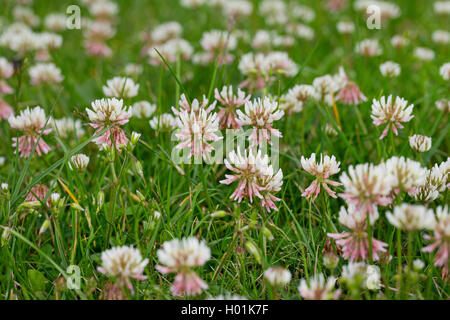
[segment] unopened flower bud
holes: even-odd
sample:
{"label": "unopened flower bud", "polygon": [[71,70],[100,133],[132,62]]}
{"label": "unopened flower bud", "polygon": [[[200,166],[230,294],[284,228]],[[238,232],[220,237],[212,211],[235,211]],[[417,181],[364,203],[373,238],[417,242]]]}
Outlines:
{"label": "unopened flower bud", "polygon": [[258,263],[261,263],[261,256],[259,250],[256,246],[252,241],[247,241],[245,244],[246,249],[254,256]]}
{"label": "unopened flower bud", "polygon": [[84,209],[77,203],[71,203],[71,204],[70,206],[74,209],[78,211],[84,211]]}
{"label": "unopened flower bud", "polygon": [[421,271],[424,267],[425,265],[423,261],[419,259],[417,259],[413,261],[413,269],[417,272]]}
{"label": "unopened flower bud", "polygon": [[103,206],[105,197],[105,195],[103,191],[100,191],[97,196],[97,214],[100,211]]}
{"label": "unopened flower bud", "polygon": [[337,266],[339,262],[339,257],[332,252],[326,252],[323,256],[323,265],[330,270],[334,270]]}
{"label": "unopened flower bud", "polygon": [[1,246],[3,246],[7,244],[10,237],[11,231],[10,233],[10,228],[5,228],[2,234],[1,241]]}
{"label": "unopened flower bud", "polygon": [[[71,157],[71,161],[76,169],[80,171],[85,170],[88,165],[90,158],[83,154],[77,154]],[[72,171],[72,167],[70,163],[69,162],[69,167]]]}
{"label": "unopened flower bud", "polygon": [[133,131],[131,136],[131,140],[130,140],[132,145],[135,146],[138,142],[141,136],[141,134]]}
{"label": "unopened flower bud", "polygon": [[42,225],[41,226],[40,231],[39,229],[39,234],[42,234],[43,233],[49,228],[50,224],[50,219],[46,219]]}
{"label": "unopened flower bud", "polygon": [[138,198],[141,202],[145,202],[145,196],[138,190],[136,190],[136,194]]}
{"label": "unopened flower bud", "polygon": [[417,152],[418,152],[422,153],[430,150],[432,143],[432,139],[429,137],[421,135],[414,135],[409,138],[410,147]]}
{"label": "unopened flower bud", "polygon": [[267,227],[263,227],[262,230],[264,236],[270,241],[271,241],[275,238],[274,237],[272,233]]}
{"label": "unopened flower bud", "polygon": [[138,161],[135,161],[134,163],[135,169],[139,176],[143,179],[144,179],[143,170],[142,164]]}
{"label": "unopened flower bud", "polygon": [[227,214],[226,212],[222,210],[219,210],[214,212],[211,215],[212,218],[222,218],[226,216]]}

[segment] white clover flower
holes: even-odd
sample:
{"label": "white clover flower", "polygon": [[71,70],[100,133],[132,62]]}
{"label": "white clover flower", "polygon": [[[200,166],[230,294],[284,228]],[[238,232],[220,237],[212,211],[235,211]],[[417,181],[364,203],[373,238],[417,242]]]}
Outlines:
{"label": "white clover flower", "polygon": [[313,86],[309,85],[295,85],[293,88],[289,89],[287,93],[282,97],[282,101],[279,108],[288,114],[296,113],[302,111],[306,101],[310,99],[315,97],[315,90]]}
{"label": "white clover flower", "polygon": [[337,182],[330,179],[331,176],[337,174],[340,170],[340,163],[336,160],[335,156],[320,155],[320,160],[318,163],[316,160],[316,154],[314,153],[308,158],[301,157],[301,162],[303,169],[312,175],[316,178],[313,182],[301,195],[307,198],[313,197],[315,200],[320,191],[321,185],[328,194],[332,197],[336,198],[336,193],[327,185],[336,186],[342,185]]}
{"label": "white clover flower", "polygon": [[422,153],[430,150],[432,143],[432,138],[423,135],[419,135],[415,134],[409,138],[409,143],[411,148],[416,151]]}
{"label": "white clover flower", "polygon": [[391,61],[385,61],[387,62],[381,64],[380,66],[380,70],[381,74],[385,77],[392,78],[399,76],[401,71],[401,68],[399,64]]}
{"label": "white clover flower", "polygon": [[[84,154],[77,154],[71,157],[71,161],[76,169],[81,171],[87,168],[90,159],[89,158],[89,157]],[[72,169],[70,162],[69,164],[69,168]]]}
{"label": "white clover flower", "polygon": [[[14,150],[17,147],[21,157],[28,157],[35,146],[35,152],[40,156],[43,154],[47,154],[51,149],[46,143],[43,138],[43,135],[47,135],[52,131],[46,128],[47,118],[44,111],[41,107],[37,106],[31,110],[28,106],[27,109],[21,111],[19,115],[15,116],[11,115],[8,119],[10,126],[15,129],[22,131],[24,134],[17,138],[12,138]],[[49,118],[47,122],[51,123],[51,118]],[[42,132],[42,136],[39,138],[41,134]]]}
{"label": "white clover flower", "polygon": [[6,158],[2,156],[0,156],[0,166],[3,166],[5,164],[6,160]]}
{"label": "white clover flower", "polygon": [[378,266],[368,265],[363,262],[350,262],[349,264],[344,266],[342,271],[341,278],[342,282],[346,284],[350,289],[355,290],[367,289],[372,290],[377,290],[381,287],[380,280],[380,272]]}
{"label": "white clover flower", "polygon": [[220,120],[220,128],[231,128],[235,129],[240,128],[240,124],[237,122],[236,115],[236,110],[243,105],[248,102],[251,96],[245,94],[239,87],[236,94],[233,91],[233,86],[223,86],[221,92],[216,88],[214,92],[215,94],[214,96],[221,106],[219,111],[218,116]]}
{"label": "white clover flower", "polygon": [[92,15],[96,18],[101,19],[110,19],[117,15],[117,14],[119,10],[117,3],[116,3],[112,1],[104,0],[106,1],[96,1],[92,3],[89,7],[89,10]]}
{"label": "white clover flower", "polygon": [[[177,39],[172,39],[160,45],[155,47],[168,63],[175,63],[180,56],[180,60],[185,61],[190,59],[193,53],[193,49],[191,45],[187,40],[181,39],[175,38]],[[153,65],[164,65],[164,63],[159,55],[153,47],[148,50],[149,59],[149,63]]]}
{"label": "white clover flower", "polygon": [[340,294],[340,290],[335,290],[336,278],[331,276],[326,281],[323,274],[318,274],[310,278],[308,282],[304,279],[301,280],[298,289],[301,295],[304,299],[311,300],[335,300],[339,298]]}
{"label": "white clover flower", "polygon": [[44,33],[37,34],[41,48],[41,49],[45,49],[54,50],[61,47],[63,40],[62,36],[58,35],[58,34],[46,32],[42,32]]}
{"label": "white clover flower", "polygon": [[391,202],[390,194],[392,190],[392,186],[394,179],[387,171],[386,166],[382,164],[377,166],[367,163],[354,166],[350,166],[348,170],[348,174],[345,172],[341,175],[340,180],[342,183],[345,190],[340,196],[350,205],[355,206],[357,210],[369,211],[373,215],[375,212],[377,205],[385,206]]}
{"label": "white clover flower", "polygon": [[366,270],[366,274],[365,285],[369,290],[379,290],[381,287],[381,283],[380,279],[381,277],[379,268],[375,266],[369,265]]}
{"label": "white clover flower", "polygon": [[67,117],[66,118],[56,119],[55,119],[51,123],[52,126],[55,132],[61,136],[63,138],[69,138],[72,134],[78,138],[80,138],[84,135],[85,131],[82,127],[82,124],[80,120]]}
{"label": "white clover flower", "polygon": [[115,35],[116,31],[111,24],[111,23],[105,21],[99,20],[97,21],[89,21],[86,26],[85,36],[87,39],[94,40],[105,40],[111,38]]}
{"label": "white clover flower", "polygon": [[23,6],[15,6],[13,10],[13,15],[16,22],[20,22],[25,24],[31,27],[36,27],[38,26],[40,22],[40,18],[33,12],[31,8]]}
{"label": "white clover flower", "polygon": [[316,15],[314,10],[310,7],[304,5],[292,4],[294,5],[289,8],[290,13],[293,17],[298,18],[308,23],[313,21],[315,19]]}
{"label": "white clover flower", "polygon": [[391,2],[384,1],[378,0],[358,0],[354,2],[354,6],[355,10],[367,12],[369,6],[376,6],[380,13],[383,20],[395,18],[399,17],[401,13],[401,9],[395,4]]}
{"label": "white clover flower", "polygon": [[265,96],[265,99],[258,98],[252,101],[245,102],[245,114],[241,110],[237,110],[238,117],[237,122],[242,126],[246,125],[253,126],[253,131],[249,138],[249,140],[256,144],[265,141],[271,142],[270,134],[280,137],[282,136],[280,131],[272,127],[274,121],[280,120],[284,116],[284,111],[278,109],[278,103]]}
{"label": "white clover flower", "polygon": [[351,34],[354,32],[355,28],[354,23],[350,21],[339,21],[336,26],[337,30],[340,34]]}
{"label": "white clover flower", "polygon": [[203,5],[208,1],[206,0],[181,0],[181,5],[185,7],[191,8],[195,8],[199,7]]}
{"label": "white clover flower", "polygon": [[230,34],[224,30],[212,30],[203,33],[200,43],[203,49],[207,51],[219,52],[225,49],[230,50],[234,50],[237,45],[237,41],[234,35]]}
{"label": "white clover flower", "polygon": [[188,237],[190,238],[174,239],[163,243],[162,248],[157,251],[159,262],[172,272],[179,271],[186,267],[190,268],[202,266],[210,259],[211,255],[209,248],[204,241],[200,241],[194,237]]}
{"label": "white clover flower", "polygon": [[450,62],[443,64],[440,68],[440,74],[444,80],[450,80]]}
{"label": "white clover flower", "polygon": [[156,105],[151,103],[147,101],[139,101],[135,103],[134,103],[131,109],[132,109],[132,115],[140,119],[145,118],[150,118],[152,114],[156,111]]}
{"label": "white clover flower", "polygon": [[270,284],[271,285],[275,287],[287,285],[290,281],[291,279],[291,275],[290,271],[282,267],[269,267],[264,273],[264,277]]}
{"label": "white clover flower", "polygon": [[292,77],[297,74],[298,68],[296,64],[291,60],[286,52],[275,51],[267,54],[266,58],[267,62],[271,69],[271,74],[280,74],[284,75],[288,77]]}
{"label": "white clover flower", "polygon": [[419,271],[423,269],[425,267],[425,263],[421,260],[419,259],[415,259],[413,262],[413,268],[415,271]]}
{"label": "white clover flower", "polygon": [[324,102],[331,107],[332,103],[332,95],[340,89],[338,84],[332,76],[327,74],[328,75],[321,76],[314,79],[312,84],[315,90],[315,99],[319,101]]}
{"label": "white clover flower", "polygon": [[86,107],[86,111],[89,117],[89,120],[94,123],[104,123],[106,124],[110,122],[122,122],[130,117],[131,117],[131,110],[123,105],[123,100],[119,100],[115,98],[110,98],[106,99],[98,99],[91,103],[92,110]]}
{"label": "white clover flower", "polygon": [[432,169],[428,170],[427,173],[426,182],[421,186],[409,193],[417,200],[424,202],[429,202],[439,198],[441,192],[446,191],[449,172],[449,166],[450,162],[447,158],[447,161],[443,162],[439,165],[435,164]]}
{"label": "white clover flower", "polygon": [[154,28],[151,34],[152,41],[153,41],[158,44],[160,44],[172,39],[178,38],[181,36],[183,29],[179,22],[173,21],[171,21],[161,24]]}
{"label": "white clover flower", "polygon": [[139,88],[139,84],[135,84],[134,80],[130,78],[124,77],[115,77],[107,81],[107,85],[103,87],[103,92],[107,97],[124,98],[131,98],[135,97],[138,93]]}
{"label": "white clover flower", "polygon": [[442,15],[450,15],[450,1],[437,1],[433,3],[434,12],[437,14]]}
{"label": "white clover flower", "polygon": [[377,39],[366,39],[359,42],[356,45],[355,52],[367,57],[378,56],[382,54],[382,50]]}
{"label": "white clover flower", "polygon": [[0,37],[0,45],[22,54],[26,54],[39,48],[40,44],[39,44],[37,35],[28,27],[23,24],[18,23],[8,26]]}
{"label": "white clover flower", "polygon": [[169,131],[173,130],[176,126],[176,120],[172,114],[165,113],[158,116],[156,116],[152,118],[149,122],[150,127],[154,130],[159,131]]}
{"label": "white clover flower", "polygon": [[407,231],[413,231],[417,230],[426,229],[432,230],[434,227],[436,222],[435,220],[433,211],[421,205],[412,205],[404,203],[399,206],[394,207],[393,212],[386,212],[386,216],[389,222],[396,227],[402,230]]}
{"label": "white clover flower", "polygon": [[373,99],[372,108],[371,118],[373,119],[373,123],[377,126],[384,124],[387,124],[385,128],[380,137],[381,140],[387,135],[389,128],[392,128],[394,134],[398,135],[398,129],[403,127],[402,122],[409,122],[413,117],[412,112],[414,107],[412,104],[408,106],[408,101],[400,97],[396,97],[395,102],[392,101],[392,95],[388,95],[387,101],[384,95],[382,96],[380,101]]}
{"label": "white clover flower", "polygon": [[10,78],[13,74],[14,73],[14,69],[13,64],[9,62],[6,58],[2,57],[0,57],[0,79],[6,79]]}
{"label": "white clover flower", "polygon": [[422,168],[420,163],[407,158],[394,156],[386,161],[386,167],[387,173],[393,177],[391,183],[393,190],[401,190],[410,191],[422,185],[426,182],[427,172],[426,168]]}
{"label": "white clover flower", "polygon": [[0,188],[3,192],[7,192],[9,189],[9,187],[8,183],[1,183]]}
{"label": "white clover flower", "polygon": [[437,30],[433,32],[432,37],[433,42],[437,43],[438,44],[446,44],[450,43],[450,32],[443,30]]}
{"label": "white clover flower", "polygon": [[66,27],[66,22],[67,18],[66,15],[59,13],[49,13],[45,18],[44,22],[45,28],[51,31],[55,32],[59,32],[63,31]]}
{"label": "white clover flower", "polygon": [[195,98],[190,104],[183,93],[180,99],[181,110],[179,111],[172,107],[173,112],[177,115],[176,123],[179,130],[175,135],[180,142],[176,147],[178,149],[189,149],[189,157],[193,156],[196,158],[200,156],[206,160],[214,148],[211,143],[222,139],[223,137],[218,135],[219,131],[219,118],[217,117],[217,113],[212,112],[216,105],[216,101],[209,105],[208,99],[204,96],[202,104]]}
{"label": "white clover flower", "polygon": [[[435,105],[438,110],[443,111],[449,113],[450,113],[450,100],[445,99],[441,99],[437,101],[436,100]],[[450,77],[449,78],[450,80]]]}
{"label": "white clover flower", "polygon": [[416,47],[414,50],[414,56],[420,60],[425,61],[430,61],[434,59],[435,57],[435,52],[432,50],[428,48],[422,47]]}
{"label": "white clover flower", "polygon": [[427,182],[433,186],[440,192],[444,191],[446,188],[449,174],[450,162],[450,158],[447,158],[447,161],[443,162],[439,165],[435,164],[432,169],[428,171]]}
{"label": "white clover flower", "polygon": [[298,23],[300,24],[290,25],[289,24],[288,29],[287,29],[289,33],[302,39],[311,40],[314,38],[315,34],[314,29],[306,25]]}
{"label": "white clover flower", "polygon": [[143,274],[145,266],[149,263],[149,259],[143,259],[138,249],[127,246],[122,246],[120,247],[114,247],[101,253],[101,258],[102,262],[101,267],[98,267],[98,271],[106,275],[119,279],[121,285],[127,285],[130,290],[133,290],[130,282],[130,277],[139,280],[143,280],[147,278]]}
{"label": "white clover flower", "polygon": [[278,210],[274,202],[281,200],[272,194],[281,190],[283,174],[280,168],[276,174],[270,162],[267,154],[262,155],[261,150],[254,150],[250,149],[243,152],[238,148],[237,152],[233,150],[224,161],[227,169],[235,174],[225,174],[226,179],[219,181],[223,184],[230,184],[234,182],[238,182],[238,186],[229,198],[236,200],[240,203],[243,198],[248,198],[252,204],[254,196],[261,200],[261,206],[270,212],[270,209]]}
{"label": "white clover flower", "polygon": [[391,45],[396,48],[402,48],[409,44],[409,39],[406,38],[400,35],[396,35],[391,38]]}
{"label": "white clover flower", "polygon": [[100,148],[104,148],[107,146],[112,147],[114,146],[120,152],[121,147],[127,145],[128,139],[120,126],[126,124],[131,116],[131,109],[123,105],[123,100],[119,100],[115,98],[108,98],[106,99],[101,99],[93,101],[91,105],[92,110],[86,107],[86,111],[89,117],[90,122],[90,126],[96,129],[95,135],[99,134],[103,129],[108,128],[103,134],[93,140]]}
{"label": "white clover flower", "polygon": [[253,5],[250,1],[246,0],[226,0],[223,4],[222,9],[225,15],[227,16],[236,18],[249,16],[252,13],[253,9]]}
{"label": "white clover flower", "polygon": [[43,83],[60,83],[63,79],[61,72],[61,70],[52,63],[39,63],[29,68],[29,73],[32,85],[37,85]]}
{"label": "white clover flower", "polygon": [[[352,230],[358,230],[365,222],[367,218],[367,213],[361,210],[356,210],[355,207],[350,205],[347,210],[343,205],[340,209],[338,221],[341,224]],[[375,210],[373,214],[369,218],[371,226],[377,221],[379,217],[378,210]]]}
{"label": "white clover flower", "polygon": [[266,22],[270,25],[275,25],[273,24],[281,25],[287,22],[288,18],[287,13],[287,9],[286,5],[283,1],[277,0],[263,0],[259,6],[259,13],[264,17]]}
{"label": "white clover flower", "polygon": [[127,76],[131,76],[136,77],[140,75],[143,71],[143,69],[142,65],[133,63],[129,63],[125,65],[124,72]]}
{"label": "white clover flower", "polygon": [[265,30],[258,30],[254,36],[251,44],[252,48],[265,50],[271,47],[273,41],[273,37],[271,33],[269,31]]}

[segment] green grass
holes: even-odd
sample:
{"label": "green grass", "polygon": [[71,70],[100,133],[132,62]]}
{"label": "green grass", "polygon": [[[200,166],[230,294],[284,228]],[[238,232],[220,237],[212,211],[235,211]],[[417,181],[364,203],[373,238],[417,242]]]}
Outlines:
{"label": "green grass", "polygon": [[[359,108],[368,133],[364,134],[353,107],[338,104],[342,127],[337,137],[328,137],[322,129],[327,122],[335,123],[332,108],[309,102],[303,111],[278,121],[274,126],[284,133],[280,143],[280,167],[284,172],[283,187],[279,193],[278,212],[268,213],[246,202],[238,204],[228,198],[236,187],[219,184],[225,173],[224,165],[181,165],[186,175],[181,175],[169,157],[174,144],[169,133],[155,134],[146,120],[133,118],[124,128],[129,136],[133,130],[142,133],[141,141],[132,153],[122,152],[112,162],[118,178],[115,185],[107,155],[91,142],[94,130],[86,126],[87,133],[80,139],[62,139],[53,133],[44,139],[55,149],[46,156],[23,159],[16,156],[10,142],[16,134],[5,120],[0,121],[0,156],[6,157],[6,163],[0,170],[0,182],[10,183],[11,199],[0,198],[0,226],[13,229],[7,237],[2,239],[0,250],[0,299],[98,299],[108,278],[97,271],[101,252],[117,245],[135,245],[150,262],[145,270],[148,280],[134,281],[135,299],[173,299],[169,290],[174,275],[162,275],[153,268],[158,262],[156,252],[164,241],[191,236],[205,239],[211,250],[211,260],[196,270],[210,287],[199,299],[228,292],[252,299],[273,298],[261,274],[270,266],[281,265],[291,270],[293,280],[281,293],[281,299],[300,299],[297,287],[300,279],[319,273],[338,276],[346,262],[341,258],[337,269],[332,272],[324,267],[322,259],[327,232],[344,231],[337,220],[339,209],[345,201],[320,196],[311,204],[300,195],[312,180],[301,168],[300,157],[314,152],[334,155],[341,164],[341,173],[347,171],[348,166],[366,162],[378,163],[390,156],[404,156],[420,161],[427,169],[449,157],[448,117],[433,106],[436,100],[450,97],[450,86],[439,76],[439,68],[449,57],[449,45],[437,45],[431,41],[431,32],[436,29],[449,30],[449,21],[433,15],[431,2],[398,0],[402,15],[379,30],[368,30],[361,15],[350,9],[335,15],[328,13],[318,1],[301,1],[315,9],[316,19],[309,24],[316,32],[315,41],[296,39],[295,45],[286,51],[301,69],[294,82],[288,78],[276,82],[267,90],[274,95],[287,90],[295,84],[311,84],[314,78],[327,73],[335,74],[341,64],[368,98]],[[206,7],[195,11],[180,7],[177,0],[128,1],[118,0],[120,8],[116,35],[109,42],[114,53],[112,58],[101,60],[85,55],[81,30],[63,31],[64,43],[51,57],[61,70],[65,80],[59,85],[31,86],[25,69],[20,92],[4,98],[18,111],[28,106],[39,105],[55,118],[73,116],[87,123],[86,109],[94,99],[103,97],[102,86],[112,77],[122,74],[126,62],[142,62],[144,71],[137,80],[140,85],[139,95],[126,104],[145,99],[158,104],[158,113],[170,112],[171,106],[177,105],[179,94],[184,92],[192,99],[210,95],[212,89],[231,84],[235,87],[244,80],[237,67],[238,58],[231,65],[202,67],[183,61],[168,68],[149,65],[139,54],[141,43],[139,33],[166,21],[179,21],[184,27],[183,35],[198,52],[202,33],[210,29],[227,29],[227,18]],[[371,100],[387,94],[398,95],[413,103],[415,116],[394,139],[396,153],[391,149],[389,137],[378,141],[381,130],[373,125],[370,118]],[[433,266],[434,254],[425,254],[420,250],[426,242],[421,231],[413,237],[412,256],[423,260],[426,266],[411,293],[413,299],[448,299],[448,282],[442,279],[440,269]],[[380,208],[380,218],[374,226],[375,237],[387,243],[394,260],[382,266],[383,284],[396,288],[397,261],[395,229],[384,216],[386,208]],[[65,197],[65,206],[56,213],[41,207],[31,211],[19,206],[35,183],[44,184]],[[370,37],[379,38],[384,50],[383,56],[368,59],[354,54],[355,42]],[[71,264],[80,266],[82,290],[57,289],[55,284]],[[42,18],[50,12],[63,12],[72,1],[52,1],[34,0],[33,9]],[[416,133],[433,137],[433,148],[421,157],[409,147],[408,137]],[[235,27],[254,34],[257,30],[270,28],[256,12],[250,17],[239,21]],[[387,80],[381,76],[378,66],[387,59],[400,63],[403,70],[398,78]],[[68,168],[68,158],[81,151],[91,158],[87,171],[79,173]],[[358,31],[347,39],[335,31],[336,22],[343,19],[353,20]],[[412,53],[414,46],[427,46],[435,51],[436,59],[427,63],[416,60]],[[395,51],[388,42],[394,33],[411,35],[411,44],[403,50]],[[12,23],[12,1],[0,0],[2,21]],[[260,253],[260,263],[245,247],[245,241],[252,241]],[[448,202],[448,190],[428,206],[433,209]],[[243,42],[233,53],[237,57],[253,50]],[[74,201],[64,188],[64,183],[85,211],[80,211],[70,205]],[[402,262],[406,264],[406,235],[402,234]],[[210,215],[219,209],[230,213],[225,218],[214,218]],[[387,298],[398,298],[398,294],[385,288],[380,291]],[[50,215],[50,226],[46,232],[39,234],[40,227]],[[377,295],[366,291],[357,298],[374,299]],[[13,52],[0,48],[0,56],[13,57]],[[19,79],[15,76],[8,82],[17,90]],[[151,219],[155,210],[161,212],[161,220]],[[104,194],[104,205],[98,206],[98,194]],[[263,228],[269,229],[275,239],[269,240]],[[143,176],[136,169],[137,161],[143,166]],[[146,201],[139,201],[137,191],[144,195]],[[343,298],[356,298],[344,291]],[[87,15],[87,9],[82,7],[82,15]],[[25,68],[34,63],[28,59]],[[414,202],[407,196],[404,202]]]}

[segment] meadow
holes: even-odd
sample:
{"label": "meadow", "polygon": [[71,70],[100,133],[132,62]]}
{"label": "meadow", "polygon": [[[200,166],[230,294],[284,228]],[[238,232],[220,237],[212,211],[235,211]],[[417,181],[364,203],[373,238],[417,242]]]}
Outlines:
{"label": "meadow", "polygon": [[102,299],[284,299],[288,300],[375,299],[448,300],[449,294],[450,217],[448,207],[450,80],[450,1],[295,0],[82,0],[76,1],[0,0],[0,299]]}

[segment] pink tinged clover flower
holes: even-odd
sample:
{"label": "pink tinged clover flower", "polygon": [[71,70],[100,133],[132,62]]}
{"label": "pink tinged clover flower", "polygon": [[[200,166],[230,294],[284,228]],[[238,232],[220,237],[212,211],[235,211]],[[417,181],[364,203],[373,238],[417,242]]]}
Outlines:
{"label": "pink tinged clover flower", "polygon": [[345,172],[341,175],[340,180],[344,188],[344,193],[339,194],[349,205],[353,205],[357,211],[369,212],[372,216],[375,212],[377,205],[385,206],[392,202],[392,198],[390,195],[392,190],[393,178],[388,172],[385,165],[381,164],[377,166],[367,163],[364,164],[359,164],[354,167],[350,166],[348,170],[348,174]]}
{"label": "pink tinged clover flower", "polygon": [[284,111],[279,110],[277,102],[265,97],[264,99],[258,98],[252,101],[248,101],[245,105],[245,115],[241,110],[237,110],[238,118],[238,123],[242,126],[246,125],[253,126],[253,130],[249,137],[249,139],[253,145],[263,144],[266,141],[271,144],[271,135],[278,137],[282,137],[281,132],[273,127],[273,122],[279,120],[284,116]]}
{"label": "pink tinged clover flower", "polygon": [[227,169],[235,173],[234,175],[228,174],[225,175],[226,179],[219,181],[223,184],[230,184],[239,180],[238,186],[229,198],[236,200],[240,203],[243,198],[248,198],[252,204],[254,196],[261,200],[261,206],[269,212],[271,209],[278,210],[274,202],[280,200],[272,194],[281,190],[283,174],[280,168],[276,174],[269,163],[269,159],[267,155],[262,156],[261,149],[255,153],[251,150],[247,150],[243,153],[238,149],[237,153],[234,151],[230,152],[225,162]]}
{"label": "pink tinged clover flower", "polygon": [[448,206],[443,207],[439,206],[436,210],[436,220],[434,228],[434,232],[433,237],[426,235],[424,236],[426,240],[430,240],[433,242],[431,244],[423,248],[422,251],[427,252],[432,252],[437,249],[435,257],[435,261],[434,265],[443,267],[443,273],[448,276],[449,264],[450,240],[450,215],[448,210]]}
{"label": "pink tinged clover flower", "polygon": [[14,114],[14,110],[12,108],[7,102],[2,99],[0,99],[0,120],[4,119],[8,119],[10,116]]}
{"label": "pink tinged clover flower", "polygon": [[204,160],[207,156],[215,149],[209,142],[214,142],[224,138],[217,135],[219,128],[219,119],[216,113],[210,113],[216,107],[216,101],[212,104],[208,106],[208,100],[204,97],[201,105],[197,99],[193,100],[190,105],[183,93],[179,103],[181,107],[181,111],[172,107],[172,110],[177,117],[176,120],[176,124],[179,130],[175,135],[177,139],[181,141],[175,148],[180,149],[189,148],[189,157],[193,156],[197,157],[201,155]]}
{"label": "pink tinged clover flower", "polygon": [[215,92],[215,98],[223,107],[218,108],[220,109],[218,116],[220,123],[220,128],[230,128],[237,129],[241,127],[236,118],[236,109],[246,104],[250,100],[251,95],[246,96],[242,90],[238,88],[237,94],[233,94],[233,90],[232,86],[224,86],[220,92],[216,87]]}
{"label": "pink tinged clover flower", "polygon": [[245,150],[243,155],[238,148],[237,153],[233,151],[229,153],[228,158],[223,161],[228,170],[232,171],[236,175],[228,174],[225,175],[226,179],[219,182],[223,184],[230,184],[236,181],[239,181],[237,188],[230,197],[231,199],[236,200],[240,203],[243,198],[249,198],[252,203],[254,195],[260,198],[263,198],[260,192],[261,188],[257,182],[257,177],[262,168],[268,166],[269,159],[267,155],[262,156],[260,149],[256,154],[251,150]]}
{"label": "pink tinged clover flower", "polygon": [[126,124],[131,116],[131,110],[128,108],[123,106],[123,100],[119,100],[115,98],[109,98],[105,99],[94,100],[91,104],[92,109],[86,108],[89,118],[91,127],[97,129],[94,134],[96,135],[106,128],[112,126],[108,130],[93,141],[102,148],[106,146],[112,147],[114,145],[118,151],[123,146],[127,146],[128,139],[125,135],[124,131],[120,128],[121,125]]}
{"label": "pink tinged clover flower", "polygon": [[323,274],[317,274],[310,278],[308,282],[304,279],[301,280],[298,289],[300,294],[304,299],[309,300],[337,300],[341,294],[341,290],[335,290],[336,278],[331,276],[326,281]]}
{"label": "pink tinged clover flower", "polygon": [[344,81],[343,87],[341,88],[336,97],[336,101],[341,101],[345,104],[353,105],[357,105],[367,100],[366,96],[361,92],[357,84],[349,80],[343,68],[341,66],[340,71],[340,75]]}
{"label": "pink tinged clover flower", "polygon": [[101,254],[102,265],[96,269],[103,274],[113,277],[119,280],[119,285],[122,287],[126,286],[132,294],[134,294],[133,287],[130,280],[131,278],[139,280],[144,280],[148,278],[143,274],[145,266],[149,263],[148,259],[143,259],[138,249],[127,246],[123,246],[121,247],[114,247],[111,249],[105,251]]}
{"label": "pink tinged clover flower", "polygon": [[194,295],[201,294],[202,290],[208,288],[208,286],[196,273],[192,268],[202,266],[211,258],[210,250],[204,241],[200,241],[194,237],[188,237],[190,238],[174,239],[163,243],[162,248],[157,251],[159,262],[163,265],[157,265],[155,268],[160,272],[164,274],[173,273],[177,273],[173,284],[171,288],[171,291],[174,296],[179,296],[186,295],[190,296]]}
{"label": "pink tinged clover flower", "polygon": [[[328,236],[336,240],[337,245],[342,248],[344,259],[348,259],[352,262],[360,260],[367,260],[369,255],[369,245],[368,234],[366,233],[367,223],[367,216],[366,212],[356,210],[354,207],[350,206],[347,211],[344,207],[341,207],[339,217],[339,222],[351,231],[339,233],[328,233]],[[387,244],[372,237],[372,260],[379,260],[378,252],[386,252]],[[374,213],[370,215],[370,222],[372,226],[378,218],[378,211],[374,211]]]}
{"label": "pink tinged clover flower", "polygon": [[408,102],[404,99],[400,97],[396,97],[394,104],[392,100],[392,95],[388,95],[387,101],[384,95],[380,101],[373,99],[371,119],[373,119],[373,123],[377,126],[384,124],[387,124],[385,128],[380,137],[381,140],[387,135],[389,128],[393,128],[392,129],[395,135],[398,135],[398,129],[403,128],[402,122],[407,122],[411,120],[414,116],[412,115],[413,107],[415,106],[411,105],[407,106]]}
{"label": "pink tinged clover flower", "polygon": [[265,208],[269,213],[272,209],[278,212],[278,209],[273,201],[280,201],[280,198],[275,197],[272,193],[276,193],[280,191],[283,183],[282,178],[283,180],[283,174],[280,168],[275,174],[273,168],[270,164],[270,166],[264,168],[264,170],[261,170],[261,175],[258,180],[259,184],[261,187],[260,193],[262,194],[261,203],[262,208]]}
{"label": "pink tinged clover flower", "polygon": [[328,185],[337,186],[343,185],[340,183],[329,179],[330,175],[331,176],[338,173],[340,170],[340,162],[337,162],[335,156],[329,157],[327,154],[325,157],[321,154],[319,163],[316,162],[316,157],[315,152],[308,158],[301,157],[301,162],[303,169],[312,175],[316,177],[316,178],[313,182],[302,194],[303,197],[316,199],[320,191],[321,185],[325,190],[331,197],[336,198],[336,193],[330,189]]}
{"label": "pink tinged clover flower", "polygon": [[21,157],[28,157],[36,144],[35,152],[40,156],[43,154],[47,154],[51,149],[40,135],[48,135],[51,131],[51,129],[44,129],[47,121],[45,111],[40,107],[38,106],[32,109],[28,107],[17,116],[9,116],[8,121],[11,127],[20,131],[24,132],[24,134],[18,138],[13,138],[13,147],[17,147]]}
{"label": "pink tinged clover flower", "polygon": [[[14,73],[14,69],[13,64],[9,62],[6,58],[2,57],[0,57],[0,94],[10,94],[14,92],[13,88],[8,85],[4,79],[7,79],[11,77]],[[1,116],[0,114],[0,118],[1,120]]]}

